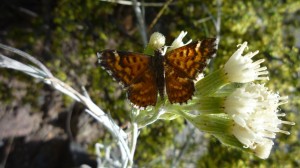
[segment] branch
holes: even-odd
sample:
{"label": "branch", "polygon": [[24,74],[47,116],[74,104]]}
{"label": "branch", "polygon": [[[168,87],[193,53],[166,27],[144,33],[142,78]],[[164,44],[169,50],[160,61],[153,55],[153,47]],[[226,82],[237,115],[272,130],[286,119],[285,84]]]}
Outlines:
{"label": "branch", "polygon": [[12,47],[5,45],[0,43],[0,48],[2,48],[2,49],[10,51],[21,56],[30,61],[34,64],[38,66],[47,76],[52,77],[53,77],[52,73],[39,61],[30,55],[22,51]]}
{"label": "branch", "polygon": [[19,55],[25,58],[38,66],[36,67],[31,65],[27,65],[15,60],[1,54],[0,55],[0,67],[12,69],[20,71],[29,75],[35,78],[41,79],[44,82],[52,86],[57,90],[69,96],[75,100],[85,105],[87,109],[85,111],[91,115],[97,120],[105,126],[105,127],[112,135],[117,141],[119,147],[121,152],[123,166],[127,166],[128,161],[132,163],[132,159],[130,150],[126,141],[127,135],[113,120],[108,117],[106,113],[101,110],[89,97],[85,91],[86,96],[82,95],[71,87],[53,76],[49,70],[40,62],[36,59],[30,55],[24,52],[14,48],[1,44],[0,43],[0,48],[10,51]]}
{"label": "branch", "polygon": [[160,17],[161,17],[163,13],[171,3],[173,0],[168,0],[163,6],[160,10],[159,12],[154,19],[148,28],[148,32],[150,32],[150,31],[154,26],[157,22]]}
{"label": "branch", "polygon": [[[156,2],[158,3],[152,2],[136,2],[137,7],[138,6],[151,7],[160,7],[164,5],[166,3],[162,3]],[[115,3],[123,5],[128,5],[132,6],[134,2],[125,0],[102,0],[100,1],[107,2]]]}
{"label": "branch", "polygon": [[142,37],[144,47],[146,47],[148,39],[147,41],[147,35],[145,23],[144,16],[142,13],[142,12],[139,6],[138,7],[138,2],[136,0],[132,0],[132,4],[136,15],[139,26],[140,33]]}

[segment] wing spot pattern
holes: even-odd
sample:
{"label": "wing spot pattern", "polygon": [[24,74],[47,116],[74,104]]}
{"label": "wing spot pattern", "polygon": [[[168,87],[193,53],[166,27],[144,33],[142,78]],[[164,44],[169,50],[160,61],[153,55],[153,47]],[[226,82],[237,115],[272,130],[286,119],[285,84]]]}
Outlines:
{"label": "wing spot pattern", "polygon": [[[109,50],[105,50],[97,54],[98,58],[98,62],[107,72],[124,86],[127,88],[127,94],[128,98],[134,106],[142,108],[156,104],[158,95],[159,94],[163,97],[161,93],[166,89],[167,95],[170,103],[185,103],[192,98],[195,89],[193,80],[197,77],[197,74],[203,71],[209,60],[216,52],[215,45],[216,39],[205,39],[201,41],[194,42],[178,48],[166,53],[163,58],[156,56],[162,56],[158,54],[153,57],[137,53]],[[156,68],[163,66],[163,68]]]}

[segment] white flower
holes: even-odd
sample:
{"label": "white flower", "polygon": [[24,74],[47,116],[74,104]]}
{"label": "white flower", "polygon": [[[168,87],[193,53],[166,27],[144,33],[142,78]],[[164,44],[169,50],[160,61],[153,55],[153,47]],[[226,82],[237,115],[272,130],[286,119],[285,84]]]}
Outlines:
{"label": "white flower", "polygon": [[155,50],[159,49],[165,45],[165,36],[162,34],[158,32],[154,32],[151,36],[149,42],[149,44],[148,45],[152,47]]}
{"label": "white flower", "polygon": [[[233,128],[233,132],[235,136],[239,141],[245,145],[245,146],[243,147],[252,149],[254,151],[255,155],[262,159],[267,159],[269,156],[274,143],[271,139],[265,138],[260,138],[256,136],[254,132],[238,125],[235,125]],[[256,139],[256,141],[253,141],[253,139]]]}
{"label": "white flower", "polygon": [[269,80],[268,76],[265,76],[269,73],[268,72],[266,67],[261,67],[260,64],[265,61],[262,59],[259,60],[254,62],[251,58],[255,56],[259,51],[251,52],[243,56],[242,55],[242,54],[244,50],[247,46],[247,42],[244,42],[240,47],[230,58],[227,62],[224,67],[224,69],[228,76],[228,79],[232,82],[244,83],[251,82],[255,80]]}
{"label": "white flower", "polygon": [[293,122],[284,121],[278,118],[285,115],[278,113],[278,106],[282,104],[286,103],[287,97],[281,97],[277,94],[270,92],[264,85],[256,84],[246,84],[244,87],[236,89],[232,94],[227,97],[224,103],[224,111],[232,117],[236,124],[233,127],[232,132],[237,139],[247,148],[253,149],[257,156],[263,158],[267,158],[269,154],[273,144],[270,139],[275,138],[277,132],[288,134],[290,133],[286,131],[280,130],[279,125],[284,124],[294,125]]}
{"label": "white flower", "polygon": [[256,148],[254,150],[255,155],[262,159],[267,159],[269,156],[272,148],[274,144],[272,140],[268,139],[264,139],[258,144],[257,144]]}
{"label": "white flower", "polygon": [[168,50],[169,51],[170,51],[183,46],[188,44],[193,41],[191,40],[189,40],[185,45],[182,40],[186,35],[188,33],[185,31],[181,31],[181,32],[178,37],[174,40]]}

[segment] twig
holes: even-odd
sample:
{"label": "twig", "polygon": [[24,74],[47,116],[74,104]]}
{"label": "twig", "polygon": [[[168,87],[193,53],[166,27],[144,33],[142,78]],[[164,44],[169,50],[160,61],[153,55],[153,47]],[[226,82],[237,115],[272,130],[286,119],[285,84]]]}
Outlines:
{"label": "twig", "polygon": [[[172,165],[171,167],[179,167],[177,166],[180,161],[184,155],[187,151],[191,144],[191,142],[193,138],[187,138],[187,139],[184,143],[179,151],[180,151],[177,157],[176,156],[174,160],[173,158]],[[193,133],[194,135],[195,128],[196,127],[194,127],[190,124],[188,124],[189,131],[189,135],[186,137],[192,137]]]}
{"label": "twig", "polygon": [[10,51],[19,55],[27,59],[36,65],[41,69],[42,69],[42,71],[46,73],[48,77],[53,77],[52,73],[39,61],[30,55],[22,51],[12,47],[5,45],[0,43],[0,48],[2,48],[2,49]]}
{"label": "twig", "polygon": [[208,21],[212,19],[212,17],[204,17],[206,18],[201,18],[201,19],[196,22],[198,23],[203,23]]}
{"label": "twig", "polygon": [[161,17],[163,13],[170,4],[172,1],[173,0],[168,0],[160,10],[159,12],[154,19],[148,28],[148,31],[149,33],[157,22],[160,17]]}
{"label": "twig", "polygon": [[47,68],[40,62],[30,55],[24,52],[17,49],[0,44],[0,48],[2,48],[13,52],[25,58],[38,65],[41,69],[33,66],[29,66],[0,54],[0,67],[14,69],[25,73],[34,77],[42,80],[47,84],[52,85],[56,89],[65,94],[71,97],[75,100],[85,105],[87,109],[86,110],[88,113],[105,126],[105,127],[118,141],[118,145],[120,149],[122,156],[122,164],[126,167],[128,160],[132,163],[131,154],[128,145],[125,139],[127,139],[127,134],[112,120],[88,97],[82,95],[71,87],[53,76]]}
{"label": "twig", "polygon": [[127,137],[126,133],[116,124],[96,105],[88,98],[83,96],[80,94],[75,90],[69,86],[59,80],[55,78],[48,78],[50,79],[45,79],[45,81],[50,81],[46,83],[49,83],[58,90],[66,94],[68,93],[72,93],[77,97],[78,101],[82,103],[87,107],[86,112],[87,112],[104,125],[115,138],[119,140],[118,142],[119,144],[122,148],[120,149],[124,149],[126,154],[129,156],[127,157],[131,156],[128,146],[123,137]]}
{"label": "twig", "polygon": [[145,23],[144,17],[139,6],[138,7],[137,2],[136,0],[132,0],[133,7],[138,21],[140,33],[141,35],[144,47],[146,47],[148,39],[147,41],[147,35]]}
{"label": "twig", "polygon": [[1,154],[5,156],[1,156],[3,157],[2,162],[0,165],[0,167],[4,167],[4,168],[6,167],[6,163],[9,155],[12,149],[12,145],[14,141],[15,137],[12,137],[8,139],[8,144],[6,150],[5,148],[3,153]]}
{"label": "twig", "polygon": [[[160,7],[164,5],[166,3],[162,3],[148,2],[149,3],[143,2],[137,2],[136,4],[137,6],[152,7]],[[99,0],[101,1],[115,3],[123,5],[128,5],[132,6],[133,4],[133,2],[132,1],[120,0]]]}
{"label": "twig", "polygon": [[72,133],[71,126],[72,111],[73,112],[71,109],[73,109],[75,105],[75,101],[73,104],[72,102],[71,108],[69,108],[67,112],[66,127],[66,131],[68,135],[69,136],[71,141],[74,141],[74,137]]}
{"label": "twig", "polygon": [[[135,159],[134,158],[134,156],[136,148],[139,131],[138,130],[138,126],[136,122],[132,122],[132,132],[131,147],[131,151],[130,149],[131,153],[131,160]],[[133,162],[130,162],[129,165],[129,167],[132,167],[133,166]]]}
{"label": "twig", "polygon": [[[217,0],[217,18],[215,26],[216,28],[217,35],[217,39],[220,40],[221,36],[220,37],[221,29],[221,16],[222,12],[221,10],[222,4],[222,0]],[[218,42],[216,47],[217,47],[218,50]]]}
{"label": "twig", "polygon": [[21,63],[12,59],[1,54],[0,55],[0,67],[1,67],[23,71],[23,72],[36,78],[43,79],[48,76],[45,72],[32,66],[29,66]]}
{"label": "twig", "polygon": [[[109,166],[117,167],[121,167],[122,166],[120,162],[117,162],[111,158],[111,146],[104,146],[103,144],[97,143],[95,145],[95,150],[97,157],[97,159],[98,167],[101,168],[105,166],[106,166],[107,163],[109,163]],[[101,149],[104,149],[105,155],[104,159],[103,160],[105,161],[103,161],[99,158],[101,158]]]}
{"label": "twig", "polygon": [[[220,34],[221,30],[221,12],[222,0],[217,0],[217,19],[215,19],[215,18],[212,14],[208,9],[206,5],[203,5],[204,10],[208,13],[210,18],[211,18],[216,30],[216,40],[217,38],[216,45],[216,49],[218,49],[219,43],[221,36]],[[215,59],[211,59],[209,66],[209,69],[212,70],[213,66],[212,67],[214,60]]]}

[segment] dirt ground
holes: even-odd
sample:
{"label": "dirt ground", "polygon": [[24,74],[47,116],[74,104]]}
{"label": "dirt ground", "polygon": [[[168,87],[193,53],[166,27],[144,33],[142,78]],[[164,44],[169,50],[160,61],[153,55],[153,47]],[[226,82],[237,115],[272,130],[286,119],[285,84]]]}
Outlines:
{"label": "dirt ground", "polygon": [[32,168],[36,167],[41,168],[78,167],[83,164],[88,165],[92,167],[96,167],[96,158],[92,151],[88,151],[88,145],[93,143],[103,134],[101,125],[95,121],[88,114],[84,112],[84,107],[76,102],[67,107],[62,102],[62,94],[54,90],[47,85],[41,84],[43,88],[39,93],[38,104],[39,109],[33,109],[31,103],[25,103],[24,98],[27,94],[30,94],[30,90],[28,90],[30,84],[17,79],[9,79],[0,75],[2,83],[8,88],[7,92],[11,92],[12,102],[0,102],[0,157],[1,167],[12,168]]}

